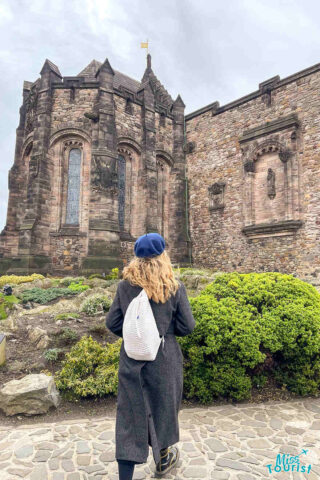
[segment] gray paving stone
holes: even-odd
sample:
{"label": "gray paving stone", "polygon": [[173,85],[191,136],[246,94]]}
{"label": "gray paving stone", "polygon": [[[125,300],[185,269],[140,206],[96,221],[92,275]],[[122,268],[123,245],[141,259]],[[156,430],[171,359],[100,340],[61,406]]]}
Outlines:
{"label": "gray paving stone", "polygon": [[67,474],[66,479],[67,480],[81,480],[80,473],[76,472],[72,473]]}
{"label": "gray paving stone", "polygon": [[54,472],[52,475],[52,480],[64,480],[65,476],[65,474],[61,472]]}
{"label": "gray paving stone", "polygon": [[10,473],[10,474],[20,478],[24,478],[28,475],[30,474],[31,470],[29,469],[17,468],[17,467],[15,468],[9,468],[8,467],[7,472]]}
{"label": "gray paving stone", "polygon": [[211,474],[211,478],[215,480],[228,480],[230,476],[230,473],[221,471],[213,471]]}
{"label": "gray paving stone", "polygon": [[50,471],[57,470],[58,470],[59,466],[59,459],[55,458],[54,459],[50,459],[48,463],[48,466]]}
{"label": "gray paving stone", "polygon": [[99,459],[103,462],[111,462],[115,461],[115,452],[113,451],[107,451],[103,453],[99,456]]}
{"label": "gray paving stone", "polygon": [[45,464],[40,464],[42,465],[36,465],[33,471],[30,475],[30,480],[48,480],[48,473]]}
{"label": "gray paving stone", "polygon": [[210,438],[205,440],[205,444],[209,446],[210,449],[214,452],[223,452],[228,450],[226,446],[219,440],[215,438]]}
{"label": "gray paving stone", "polygon": [[251,470],[248,466],[244,464],[237,461],[232,460],[223,458],[218,458],[216,464],[216,465],[224,467],[227,467],[236,470],[250,472]]}
{"label": "gray paving stone", "polygon": [[75,468],[73,461],[69,459],[64,459],[62,460],[61,461],[61,465],[62,469],[66,471],[67,472],[72,472],[76,469]]}
{"label": "gray paving stone", "polygon": [[88,453],[90,452],[90,448],[88,442],[86,441],[78,441],[76,445],[76,449],[77,453],[81,454],[82,453]]}
{"label": "gray paving stone", "polygon": [[33,445],[29,444],[31,445],[26,445],[18,449],[14,452],[17,458],[26,458],[32,455],[33,453]]}
{"label": "gray paving stone", "polygon": [[77,465],[82,466],[87,466],[89,465],[91,460],[91,456],[89,455],[83,454],[81,455],[77,455],[76,457],[76,461]]}
{"label": "gray paving stone", "polygon": [[196,479],[203,478],[207,478],[207,469],[205,468],[199,467],[195,467],[191,466],[193,467],[186,467],[183,471],[183,477],[188,478],[192,478]]}
{"label": "gray paving stone", "polygon": [[47,462],[48,460],[51,456],[51,452],[47,450],[38,450],[34,456],[33,458],[33,462]]}

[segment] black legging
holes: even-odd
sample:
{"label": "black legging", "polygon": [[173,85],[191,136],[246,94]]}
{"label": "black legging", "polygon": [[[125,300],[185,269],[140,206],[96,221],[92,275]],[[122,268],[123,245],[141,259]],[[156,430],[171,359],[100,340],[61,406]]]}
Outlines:
{"label": "black legging", "polygon": [[135,462],[133,461],[121,460],[117,460],[118,462],[119,476],[119,480],[132,480],[134,471]]}

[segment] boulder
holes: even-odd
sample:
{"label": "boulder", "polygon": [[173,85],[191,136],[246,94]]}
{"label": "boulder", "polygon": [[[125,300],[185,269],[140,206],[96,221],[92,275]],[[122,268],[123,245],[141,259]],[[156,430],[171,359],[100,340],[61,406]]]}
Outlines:
{"label": "boulder", "polygon": [[60,395],[55,385],[54,378],[46,375],[42,373],[43,374],[29,374],[19,380],[12,380],[4,384],[0,390],[0,407],[8,417],[17,414],[33,415],[46,413],[52,406],[57,407],[60,402]]}
{"label": "boulder", "polygon": [[29,326],[28,328],[27,326],[28,332],[28,336],[31,342],[36,345],[38,349],[43,349],[47,347],[49,343],[50,340],[47,334],[47,331],[39,327],[35,327]]}

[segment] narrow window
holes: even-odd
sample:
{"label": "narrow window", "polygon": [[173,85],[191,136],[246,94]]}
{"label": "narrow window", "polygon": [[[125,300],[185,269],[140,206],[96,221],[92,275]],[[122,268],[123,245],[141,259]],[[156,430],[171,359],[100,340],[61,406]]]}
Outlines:
{"label": "narrow window", "polygon": [[66,224],[71,225],[79,225],[79,211],[80,189],[80,183],[81,161],[81,149],[71,149],[69,153],[68,176],[67,208],[66,213]]}
{"label": "narrow window", "polygon": [[125,209],[125,194],[126,172],[126,163],[125,158],[121,155],[119,155],[118,160],[118,183],[119,187],[118,206],[118,210],[119,226],[122,231],[124,229]]}
{"label": "narrow window", "polygon": [[160,126],[165,126],[165,115],[166,114],[162,113],[160,115]]}
{"label": "narrow window", "polygon": [[126,99],[125,112],[132,115],[133,113],[133,111],[132,102],[130,98],[128,98]]}

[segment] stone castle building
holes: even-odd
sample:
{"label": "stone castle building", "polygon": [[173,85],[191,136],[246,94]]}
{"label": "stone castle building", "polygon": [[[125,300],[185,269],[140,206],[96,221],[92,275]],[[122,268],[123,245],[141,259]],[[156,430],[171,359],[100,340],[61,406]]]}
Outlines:
{"label": "stone castle building", "polygon": [[103,64],[94,60],[77,76],[63,77],[56,65],[47,59],[36,82],[24,82],[14,162],[9,174],[9,199],[6,225],[0,236],[0,272],[104,272],[116,266],[121,267],[132,258],[135,239],[146,232],[159,232],[164,238],[173,264],[207,266],[226,271],[278,271],[317,279],[320,270],[320,63],[283,79],[277,76],[259,84],[259,89],[222,107],[216,102],[185,116],[185,106],[180,96],[174,101],[153,72],[149,54],[146,69],[140,82],[114,70],[107,59]]}

